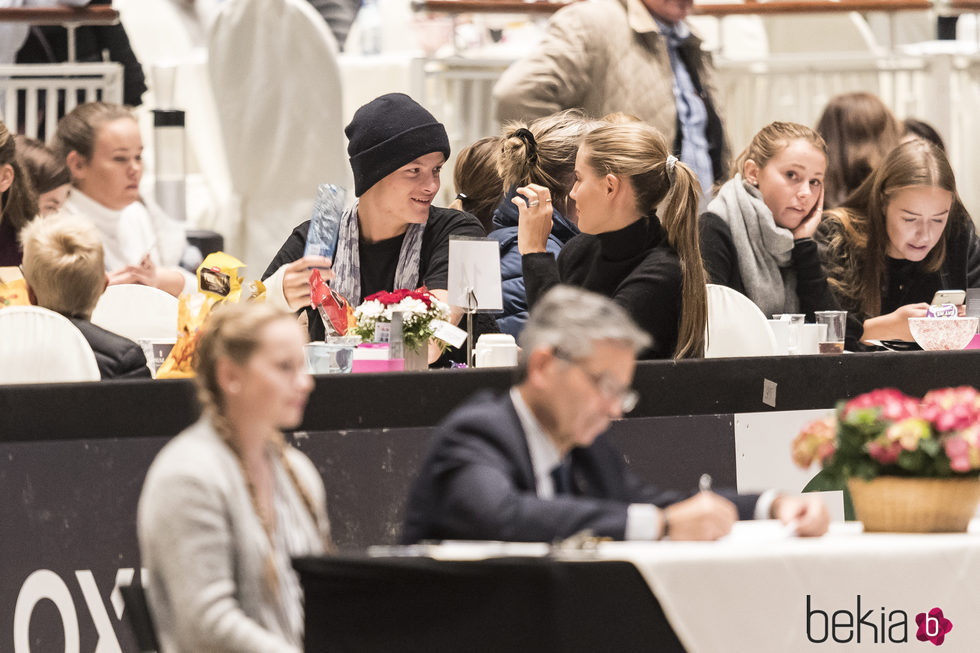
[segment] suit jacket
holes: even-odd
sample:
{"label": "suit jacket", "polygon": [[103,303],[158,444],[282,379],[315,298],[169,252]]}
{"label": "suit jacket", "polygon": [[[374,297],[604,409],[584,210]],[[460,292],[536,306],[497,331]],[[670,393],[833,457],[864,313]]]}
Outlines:
{"label": "suit jacket", "polygon": [[144,353],[139,345],[131,340],[106,330],[87,320],[71,317],[70,321],[81,331],[94,352],[102,380],[114,378],[150,378],[151,376]]}
{"label": "suit jacket", "polygon": [[[568,537],[584,529],[591,529],[595,535],[624,540],[628,506],[633,503],[650,503],[662,508],[686,497],[678,492],[661,490],[638,479],[627,470],[622,456],[601,434],[590,447],[574,449],[570,455],[573,492],[550,499],[539,498],[525,435],[510,396],[481,393],[453,412],[437,429],[435,439],[409,495],[402,541],[407,544],[423,540],[464,539],[518,541],[551,541]],[[733,496],[741,519],[751,519],[757,495]]]}

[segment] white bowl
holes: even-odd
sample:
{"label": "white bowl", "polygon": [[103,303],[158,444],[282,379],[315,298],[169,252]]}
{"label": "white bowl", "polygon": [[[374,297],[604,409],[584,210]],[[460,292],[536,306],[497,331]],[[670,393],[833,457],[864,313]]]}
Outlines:
{"label": "white bowl", "polygon": [[966,347],[977,333],[979,318],[975,317],[952,317],[942,318],[921,317],[908,319],[909,327],[915,341],[925,350],[960,350]]}

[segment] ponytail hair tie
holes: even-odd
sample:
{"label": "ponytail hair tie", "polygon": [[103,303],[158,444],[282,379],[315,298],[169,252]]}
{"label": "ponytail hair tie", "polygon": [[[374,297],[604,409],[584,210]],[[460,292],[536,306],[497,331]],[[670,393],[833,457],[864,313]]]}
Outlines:
{"label": "ponytail hair tie", "polygon": [[667,176],[670,184],[673,185],[676,177],[675,168],[678,158],[672,154],[669,154],[666,159],[665,166]]}
{"label": "ponytail hair tie", "polygon": [[537,161],[537,145],[533,133],[526,128],[517,128],[513,134],[524,142],[528,150],[528,160],[533,166]]}

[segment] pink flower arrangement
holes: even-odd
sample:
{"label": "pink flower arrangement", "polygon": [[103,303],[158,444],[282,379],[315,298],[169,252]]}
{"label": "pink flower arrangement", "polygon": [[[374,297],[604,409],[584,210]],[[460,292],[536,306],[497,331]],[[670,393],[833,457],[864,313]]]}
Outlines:
{"label": "pink flower arrangement", "polygon": [[958,474],[980,474],[980,395],[975,388],[965,387],[932,390],[920,401],[893,389],[879,389],[839,404],[836,414],[807,425],[793,441],[792,456],[797,465],[805,468],[816,462],[831,473],[844,477],[857,476],[869,479],[882,474],[928,477],[946,477]]}
{"label": "pink flower arrangement", "polygon": [[930,421],[941,431],[951,431],[964,429],[980,421],[980,392],[970,386],[964,386],[957,388],[949,388],[931,391],[925,395],[922,401],[920,413],[924,418]]}
{"label": "pink flower arrangement", "polygon": [[795,463],[802,468],[807,468],[815,461],[822,465],[825,459],[834,453],[835,449],[836,429],[836,422],[832,416],[828,416],[810,423],[801,431],[793,442],[792,451],[792,456]]}
{"label": "pink flower arrangement", "polygon": [[859,396],[844,405],[844,416],[852,415],[856,410],[872,409],[877,410],[882,418],[894,422],[919,415],[919,402],[895,389],[890,388],[877,389]]}

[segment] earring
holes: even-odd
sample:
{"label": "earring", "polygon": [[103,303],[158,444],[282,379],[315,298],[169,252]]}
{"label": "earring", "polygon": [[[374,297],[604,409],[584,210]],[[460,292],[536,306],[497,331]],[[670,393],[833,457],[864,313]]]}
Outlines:
{"label": "earring", "polygon": [[241,390],[241,384],[238,382],[231,382],[228,386],[228,392],[231,394],[238,394]]}

